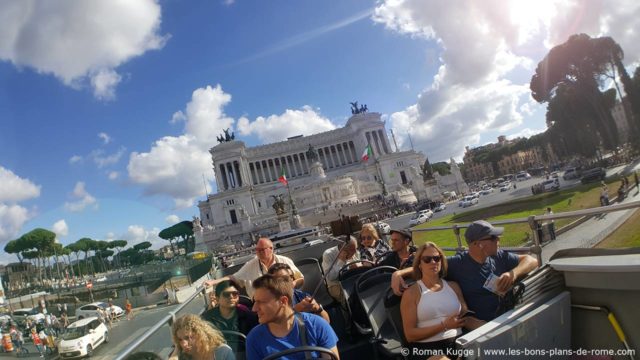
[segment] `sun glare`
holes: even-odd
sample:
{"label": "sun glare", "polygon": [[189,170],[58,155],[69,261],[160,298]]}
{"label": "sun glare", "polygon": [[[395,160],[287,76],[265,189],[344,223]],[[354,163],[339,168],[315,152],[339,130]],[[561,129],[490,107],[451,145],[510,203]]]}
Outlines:
{"label": "sun glare", "polygon": [[513,0],[509,1],[510,11],[511,22],[518,27],[519,31],[518,43],[523,44],[542,29],[540,27],[548,27],[551,19],[555,14],[558,0]]}

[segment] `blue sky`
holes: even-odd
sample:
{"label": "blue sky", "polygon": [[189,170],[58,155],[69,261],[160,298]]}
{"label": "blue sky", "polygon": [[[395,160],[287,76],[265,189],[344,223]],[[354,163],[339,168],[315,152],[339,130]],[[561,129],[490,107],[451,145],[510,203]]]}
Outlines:
{"label": "blue sky", "polygon": [[[87,236],[96,239],[125,239],[132,243],[152,240],[155,248],[166,243],[156,236],[161,229],[199,214],[194,202],[204,198],[203,175],[211,192],[215,183],[207,150],[216,144],[215,136],[229,126],[248,146],[277,141],[299,134],[308,135],[342,126],[350,115],[349,102],[357,101],[380,113],[394,131],[401,148],[407,149],[409,131],[415,146],[433,161],[462,158],[465,145],[475,146],[494,141],[498,135],[527,136],[544,130],[544,107],[531,101],[527,86],[535,67],[549,49],[576,32],[613,36],[625,49],[627,66],[636,66],[640,50],[630,30],[638,30],[638,6],[632,1],[487,1],[479,2],[410,0],[400,1],[181,1],[88,2],[79,0],[53,4],[44,1],[18,0],[0,3],[0,167],[0,246],[37,226],[54,230],[63,245]],[[15,260],[15,256],[0,255],[1,263]]]}

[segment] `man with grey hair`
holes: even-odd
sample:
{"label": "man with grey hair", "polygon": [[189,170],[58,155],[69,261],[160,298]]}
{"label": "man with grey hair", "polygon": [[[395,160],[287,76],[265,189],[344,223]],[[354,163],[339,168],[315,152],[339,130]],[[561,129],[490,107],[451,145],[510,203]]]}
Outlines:
{"label": "man with grey hair", "polygon": [[[357,240],[354,236],[345,237],[346,242],[325,250],[322,260],[322,267],[325,274],[329,293],[335,300],[341,303],[345,301],[343,292],[338,277],[340,269],[349,262],[360,260],[359,254],[357,250]],[[350,266],[353,268],[361,266],[360,262]]]}

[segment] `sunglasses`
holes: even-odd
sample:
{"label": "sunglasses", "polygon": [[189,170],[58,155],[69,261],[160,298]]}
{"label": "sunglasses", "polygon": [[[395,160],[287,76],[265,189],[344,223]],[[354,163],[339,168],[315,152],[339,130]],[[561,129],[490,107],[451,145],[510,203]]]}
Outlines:
{"label": "sunglasses", "polygon": [[239,296],[239,292],[237,291],[226,291],[221,293],[222,296],[228,299],[233,298],[235,298]]}
{"label": "sunglasses", "polygon": [[422,256],[421,258],[422,262],[427,263],[427,264],[432,262],[433,261],[437,263],[438,263],[441,261],[442,257],[438,255],[436,256]]}

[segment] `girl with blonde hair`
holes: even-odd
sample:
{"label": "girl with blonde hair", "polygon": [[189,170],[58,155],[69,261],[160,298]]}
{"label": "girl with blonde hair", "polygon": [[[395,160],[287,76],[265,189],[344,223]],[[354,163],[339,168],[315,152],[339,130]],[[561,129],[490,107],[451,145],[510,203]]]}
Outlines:
{"label": "girl with blonde hair", "polygon": [[213,359],[222,360],[236,360],[232,350],[226,343],[222,334],[197,315],[187,314],[177,319],[172,326],[172,336],[175,348],[169,359],[174,360],[192,359],[195,360],[209,360]]}

